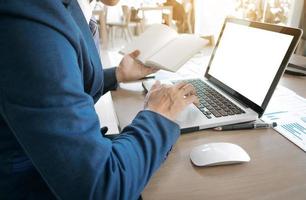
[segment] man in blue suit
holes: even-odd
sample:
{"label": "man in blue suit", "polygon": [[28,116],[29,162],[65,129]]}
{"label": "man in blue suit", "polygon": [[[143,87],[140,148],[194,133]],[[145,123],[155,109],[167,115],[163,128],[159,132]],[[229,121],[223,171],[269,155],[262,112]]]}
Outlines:
{"label": "man in blue suit", "polygon": [[107,139],[101,135],[99,121],[93,106],[100,96],[111,89],[115,89],[118,83],[139,79],[153,71],[138,64],[133,59],[137,54],[126,55],[118,67],[107,70],[102,70],[99,56],[86,20],[76,0],[2,0],[0,4],[0,63],[0,178],[0,199],[137,199],[151,176],[156,171],[179,136],[179,126],[173,122],[176,117],[187,105],[196,101],[195,92],[191,85],[183,83],[171,87],[161,85],[157,83],[147,95],[143,111],[139,112],[131,124],[125,128],[119,136],[112,140]]}

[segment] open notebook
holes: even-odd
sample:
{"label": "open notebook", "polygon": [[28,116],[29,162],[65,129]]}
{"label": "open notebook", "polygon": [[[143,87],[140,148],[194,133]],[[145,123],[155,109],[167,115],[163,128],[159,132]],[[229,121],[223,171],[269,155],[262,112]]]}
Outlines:
{"label": "open notebook", "polygon": [[140,50],[141,54],[139,55],[138,60],[147,66],[150,66],[166,70],[175,72],[184,64],[196,53],[206,46],[209,42],[206,40],[191,34],[179,34],[171,28],[165,25],[160,24],[156,24],[149,27],[146,31],[136,38],[124,48],[119,53],[126,54],[130,53],[136,50]]}

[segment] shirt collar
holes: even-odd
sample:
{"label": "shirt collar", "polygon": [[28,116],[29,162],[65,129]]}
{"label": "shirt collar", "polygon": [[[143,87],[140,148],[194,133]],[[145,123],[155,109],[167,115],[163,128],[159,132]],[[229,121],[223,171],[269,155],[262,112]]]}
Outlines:
{"label": "shirt collar", "polygon": [[92,16],[92,12],[96,4],[96,0],[93,0],[90,4],[88,0],[77,0],[80,7],[85,17],[87,22],[89,23],[90,20]]}

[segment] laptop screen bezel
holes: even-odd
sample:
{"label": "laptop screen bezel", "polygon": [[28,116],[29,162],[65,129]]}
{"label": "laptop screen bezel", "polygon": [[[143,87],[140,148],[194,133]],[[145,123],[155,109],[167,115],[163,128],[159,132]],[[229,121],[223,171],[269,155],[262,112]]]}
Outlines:
{"label": "laptop screen bezel", "polygon": [[[259,117],[261,117],[265,110],[268,104],[279,81],[283,74],[291,56],[296,48],[302,34],[302,30],[300,29],[281,26],[244,20],[240,19],[232,18],[226,18],[217,41],[215,47],[213,51],[207,68],[205,74],[205,78],[222,90],[230,95],[240,102],[249,107],[258,113]],[[287,51],[271,84],[262,104],[258,105],[233,89],[229,87],[211,75],[209,73],[210,68],[219,45],[225,28],[227,23],[233,23],[251,27],[258,28],[265,30],[281,33],[293,36],[293,39]]]}

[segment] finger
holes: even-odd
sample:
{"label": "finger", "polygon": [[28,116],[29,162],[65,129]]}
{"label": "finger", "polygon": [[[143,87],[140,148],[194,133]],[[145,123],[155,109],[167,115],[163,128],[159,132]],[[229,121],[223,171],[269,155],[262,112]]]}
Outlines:
{"label": "finger", "polygon": [[161,87],[161,85],[160,81],[157,80],[153,85],[150,90],[151,92],[153,90]]}
{"label": "finger", "polygon": [[174,85],[174,86],[176,89],[180,89],[186,85],[189,84],[183,81],[181,82],[180,82]]}
{"label": "finger", "polygon": [[129,54],[131,57],[135,59],[136,58],[140,55],[140,51],[138,50],[136,50]]}
{"label": "finger", "polygon": [[189,84],[184,85],[180,90],[184,96],[192,95],[196,95],[196,91],[192,84],[187,83]]}
{"label": "finger", "polygon": [[146,67],[155,71],[161,70],[160,69],[154,66],[150,66],[146,65],[144,66]]}
{"label": "finger", "polygon": [[144,76],[154,73],[158,71],[158,69],[150,67],[144,66],[143,64],[142,69],[143,67],[143,71],[144,75],[143,73]]}
{"label": "finger", "polygon": [[148,71],[146,71],[150,74],[155,73],[158,71],[159,71],[159,69],[151,67],[148,67]]}
{"label": "finger", "polygon": [[193,90],[189,93],[196,96],[197,96],[197,92],[195,87],[192,85]]}
{"label": "finger", "polygon": [[193,102],[197,107],[200,106],[200,101],[197,95],[193,95],[196,96],[196,100]]}
{"label": "finger", "polygon": [[188,95],[190,96],[186,96],[184,99],[186,105],[188,105],[192,103],[197,104],[195,105],[199,104],[199,101],[197,96],[193,95]]}

